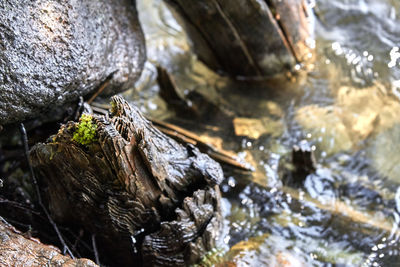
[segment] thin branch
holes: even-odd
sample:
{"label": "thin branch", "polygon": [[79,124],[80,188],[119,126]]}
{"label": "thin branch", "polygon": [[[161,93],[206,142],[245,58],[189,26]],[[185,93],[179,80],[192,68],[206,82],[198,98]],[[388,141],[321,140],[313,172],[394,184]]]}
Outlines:
{"label": "thin branch", "polygon": [[106,87],[107,87],[114,75],[118,70],[116,70],[110,74],[100,86],[96,92],[93,95],[87,102],[89,104],[91,104],[100,93],[103,92]]}
{"label": "thin branch", "polygon": [[153,124],[156,127],[162,132],[167,135],[179,141],[179,142],[188,143],[195,145],[202,153],[205,153],[218,162],[226,164],[241,170],[248,171],[254,171],[253,167],[249,163],[245,162],[240,162],[234,154],[229,152],[222,149],[218,149],[210,144],[206,143],[202,141],[200,136],[188,130],[184,129],[180,127],[166,122],[158,120],[151,118],[153,119],[149,119]]}
{"label": "thin branch", "polygon": [[20,129],[22,140],[24,147],[24,151],[27,163],[28,163],[29,169],[31,176],[32,182],[34,186],[36,191],[36,195],[38,202],[40,206],[44,212],[51,225],[52,225],[63,247],[63,254],[68,253],[74,260],[74,257],[71,251],[67,245],[58,228],[56,224],[51,217],[49,213],[43,203],[42,200],[40,192],[38,183],[34,173],[32,165],[29,158],[29,152],[28,139],[25,127],[23,123],[20,124]]}
{"label": "thin branch", "polygon": [[79,100],[75,113],[73,118],[75,122],[76,121],[79,119],[82,108],[84,104],[84,100],[82,96],[81,97],[80,95]]}
{"label": "thin branch", "polygon": [[96,244],[95,235],[96,234],[92,234],[92,244],[95,258],[96,264],[100,266],[99,256]]}

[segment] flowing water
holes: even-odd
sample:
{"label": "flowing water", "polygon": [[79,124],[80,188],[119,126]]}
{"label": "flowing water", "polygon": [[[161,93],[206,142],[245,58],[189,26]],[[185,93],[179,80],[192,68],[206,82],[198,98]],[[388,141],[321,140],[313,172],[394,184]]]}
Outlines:
{"label": "flowing water", "polygon": [[[221,186],[223,194],[223,210],[226,228],[215,253],[223,255],[221,260],[243,266],[400,266],[400,134],[400,0],[321,0],[313,2],[316,48],[313,69],[307,73],[288,79],[272,81],[267,85],[234,82],[211,71],[197,60],[183,31],[166,6],[159,0],[138,0],[138,9],[146,38],[148,59],[141,79],[135,89],[125,94],[148,115],[172,122],[197,133],[217,146],[233,151],[253,165],[254,171],[250,173],[236,171],[229,167],[225,168],[226,179]],[[201,118],[193,119],[170,109],[160,96],[155,65],[161,65],[170,72],[184,96],[194,91],[225,112],[203,112]],[[290,170],[289,161],[293,145],[306,145],[315,151],[318,166],[316,172],[307,176],[303,186],[291,187],[281,181]],[[226,119],[226,113],[233,114],[236,119],[234,123]]]}

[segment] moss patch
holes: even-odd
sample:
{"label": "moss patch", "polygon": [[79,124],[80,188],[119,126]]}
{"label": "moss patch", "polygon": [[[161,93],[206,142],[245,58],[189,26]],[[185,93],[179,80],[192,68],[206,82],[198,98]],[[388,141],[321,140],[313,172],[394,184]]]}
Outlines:
{"label": "moss patch", "polygon": [[79,120],[79,122],[73,135],[73,136],[72,140],[82,145],[87,146],[91,145],[91,144],[97,140],[96,135],[97,125],[93,123],[93,118],[91,115],[87,114],[83,114]]}

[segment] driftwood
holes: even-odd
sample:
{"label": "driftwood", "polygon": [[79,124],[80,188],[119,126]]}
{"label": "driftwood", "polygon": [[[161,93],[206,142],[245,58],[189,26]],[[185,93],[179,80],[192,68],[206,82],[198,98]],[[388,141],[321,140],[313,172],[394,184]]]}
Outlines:
{"label": "driftwood", "polygon": [[296,63],[302,62],[308,58],[313,46],[310,42],[311,32],[311,27],[308,19],[307,6],[304,0],[268,0],[264,1],[254,0],[209,0],[205,1],[167,0],[182,21],[191,39],[195,50],[199,57],[213,69],[227,73],[235,77],[246,78],[258,78],[282,73],[293,68]]}
{"label": "driftwood", "polygon": [[222,168],[217,163],[191,145],[184,147],[163,134],[151,125],[139,112],[120,97],[113,97],[111,117],[94,115],[90,122],[95,129],[95,135],[90,142],[76,142],[74,135],[80,127],[79,123],[69,122],[61,127],[57,135],[51,137],[47,143],[39,143],[31,149],[30,156],[42,188],[46,188],[45,195],[54,218],[58,221],[82,226],[96,235],[96,241],[101,255],[107,255],[111,260],[105,264],[117,266],[138,263],[144,258],[143,264],[156,264],[174,266],[179,266],[196,262],[202,254],[213,246],[217,239],[221,225],[219,205],[220,194],[217,186],[223,178]]}
{"label": "driftwood", "polygon": [[34,238],[24,235],[6,222],[0,216],[0,266],[51,266],[74,267],[93,266],[91,267],[99,266],[87,259],[73,259],[68,256],[63,256],[58,248],[40,243],[40,241]]}
{"label": "driftwood", "polygon": [[172,124],[155,119],[151,119],[151,121],[160,131],[176,140],[181,143],[191,144],[195,146],[203,153],[205,153],[218,162],[240,170],[247,171],[253,171],[253,166],[243,160],[238,158],[237,155],[232,152],[226,151],[222,149],[217,148],[212,145],[201,140],[201,137],[194,133]]}

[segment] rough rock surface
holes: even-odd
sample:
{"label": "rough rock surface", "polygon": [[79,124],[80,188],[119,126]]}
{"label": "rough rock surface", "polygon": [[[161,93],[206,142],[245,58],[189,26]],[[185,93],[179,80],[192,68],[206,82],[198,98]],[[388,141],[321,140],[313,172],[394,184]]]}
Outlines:
{"label": "rough rock surface", "polygon": [[37,239],[26,236],[7,223],[0,217],[0,266],[49,266],[72,267],[94,267],[99,266],[87,259],[73,259],[68,256],[63,256],[58,248],[48,245],[42,244]]}
{"label": "rough rock surface", "polygon": [[63,1],[41,0],[34,1],[14,0],[0,1],[0,124],[6,124],[23,120],[48,111],[50,107],[60,106],[67,102],[76,100],[79,96],[88,94],[94,91],[113,73],[115,73],[105,90],[108,94],[125,90],[129,88],[139,76],[145,60],[145,51],[143,34],[139,24],[134,1],[128,0],[115,1],[107,0],[92,1],[88,0],[69,0]]}
{"label": "rough rock surface", "polygon": [[139,263],[144,255],[144,263],[152,262],[165,266],[180,266],[196,262],[209,249],[214,246],[222,226],[220,212],[220,193],[217,185],[224,179],[220,165],[191,145],[183,146],[163,134],[142,116],[138,110],[119,97],[113,97],[111,118],[94,115],[92,123],[96,125],[96,136],[93,143],[87,146],[78,143],[72,140],[78,126],[76,122],[70,122],[61,127],[60,131],[46,143],[40,143],[33,147],[30,154],[33,166],[39,175],[42,185],[47,187],[46,193],[52,214],[58,221],[77,224],[96,234],[98,246],[102,253],[113,258],[111,265],[118,266]]}

